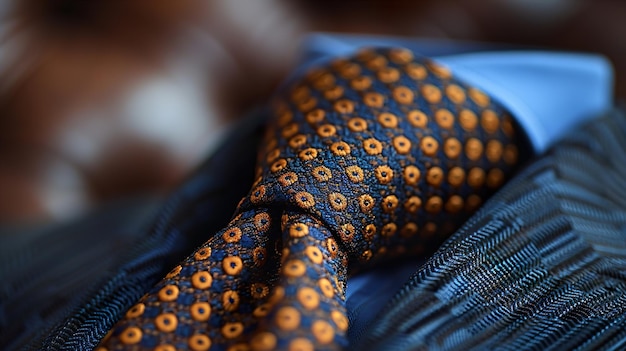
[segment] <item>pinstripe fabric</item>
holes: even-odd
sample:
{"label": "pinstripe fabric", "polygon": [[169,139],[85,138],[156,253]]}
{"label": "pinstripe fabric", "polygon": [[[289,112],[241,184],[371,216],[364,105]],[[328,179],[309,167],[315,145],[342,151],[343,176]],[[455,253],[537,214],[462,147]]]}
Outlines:
{"label": "pinstripe fabric", "polygon": [[361,349],[376,350],[448,350],[452,349],[527,350],[626,350],[626,156],[626,120],[622,114],[614,113],[604,118],[588,124],[570,135],[501,190],[416,273],[363,334]]}

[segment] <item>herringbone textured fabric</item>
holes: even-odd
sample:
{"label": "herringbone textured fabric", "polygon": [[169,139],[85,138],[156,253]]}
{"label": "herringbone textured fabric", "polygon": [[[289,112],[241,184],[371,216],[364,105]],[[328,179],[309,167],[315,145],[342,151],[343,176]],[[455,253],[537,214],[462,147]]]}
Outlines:
{"label": "herringbone textured fabric", "polygon": [[249,195],[242,200],[233,219],[225,229],[210,237],[208,241],[174,269],[127,313],[102,344],[102,349],[208,350],[337,349],[347,346],[346,331],[348,327],[344,301],[346,275],[382,260],[429,253],[481,205],[484,199],[502,184],[526,153],[523,134],[501,106],[482,92],[455,79],[447,69],[403,49],[366,50],[356,56],[314,69],[296,83],[276,102],[274,119],[259,157],[257,178]]}
{"label": "herringbone textured fabric", "polygon": [[379,350],[626,350],[626,157],[626,120],[622,114],[615,113],[607,117],[590,123],[568,137],[508,184],[495,196],[419,270],[389,304],[382,314],[371,323],[360,349]]}

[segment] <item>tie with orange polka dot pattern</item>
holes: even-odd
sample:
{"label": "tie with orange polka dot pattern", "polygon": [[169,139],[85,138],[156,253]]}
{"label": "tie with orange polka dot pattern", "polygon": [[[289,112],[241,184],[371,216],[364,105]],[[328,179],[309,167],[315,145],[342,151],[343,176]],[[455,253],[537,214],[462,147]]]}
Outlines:
{"label": "tie with orange polka dot pattern", "polygon": [[256,180],[249,195],[241,201],[230,224],[212,237],[172,271],[127,312],[104,339],[99,350],[271,350],[275,349],[298,350],[342,349],[347,346],[346,332],[349,324],[346,316],[345,289],[347,276],[381,261],[428,254],[477,209],[485,198],[503,183],[524,156],[525,142],[516,124],[502,107],[482,92],[454,78],[447,69],[404,49],[367,49],[350,58],[338,59],[325,66],[312,69],[275,102],[272,120],[259,159]]}

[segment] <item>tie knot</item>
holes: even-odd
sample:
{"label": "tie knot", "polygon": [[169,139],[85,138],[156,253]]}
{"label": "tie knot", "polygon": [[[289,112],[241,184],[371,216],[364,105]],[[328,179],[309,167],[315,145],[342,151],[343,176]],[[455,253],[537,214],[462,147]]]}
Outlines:
{"label": "tie knot", "polygon": [[447,68],[405,49],[367,49],[349,58],[336,60],[310,70],[278,98],[274,106],[274,114],[260,158],[257,179],[245,207],[263,204],[280,205],[316,217],[335,233],[337,240],[346,248],[351,259],[359,258],[362,262],[384,254],[419,253],[439,243],[477,208],[488,194],[502,184],[519,158],[515,123],[502,107],[483,92],[456,79]]}

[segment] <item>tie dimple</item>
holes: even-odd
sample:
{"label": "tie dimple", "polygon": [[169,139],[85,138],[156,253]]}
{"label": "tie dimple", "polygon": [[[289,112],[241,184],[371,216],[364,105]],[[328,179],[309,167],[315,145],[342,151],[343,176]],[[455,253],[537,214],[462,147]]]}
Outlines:
{"label": "tie dimple", "polygon": [[482,92],[455,79],[447,69],[404,49],[363,50],[353,58],[337,60],[326,66],[313,69],[274,103],[275,112],[259,157],[256,180],[249,195],[242,200],[230,225],[215,235],[172,271],[131,309],[103,341],[102,349],[207,350],[337,349],[347,346],[346,332],[348,328],[344,299],[346,276],[381,260],[398,259],[403,256],[428,254],[475,210],[487,196],[502,184],[525,153],[518,127],[504,109]]}

